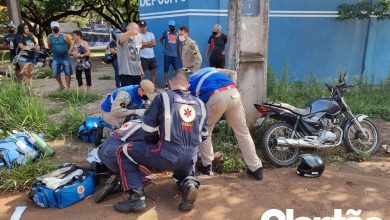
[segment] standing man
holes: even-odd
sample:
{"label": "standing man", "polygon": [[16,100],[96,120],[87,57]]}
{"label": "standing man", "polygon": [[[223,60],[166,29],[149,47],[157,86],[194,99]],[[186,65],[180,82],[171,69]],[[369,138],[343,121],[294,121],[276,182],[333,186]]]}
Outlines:
{"label": "standing man", "polygon": [[154,53],[154,49],[153,49],[156,45],[155,37],[153,33],[147,31],[147,25],[145,21],[141,21],[139,24],[142,40],[142,47],[140,53],[142,67],[145,74],[149,69],[151,77],[151,81],[155,84],[156,82],[156,78],[155,71],[156,73],[157,63],[156,58]]}
{"label": "standing man", "polygon": [[[10,62],[12,63],[17,53],[17,45],[15,44],[16,30],[16,26],[12,20],[7,26],[8,30],[9,33],[4,37],[3,44],[3,48],[8,49],[9,49],[9,54]],[[15,75],[17,80],[20,80],[20,69],[18,64],[16,61],[15,66]],[[11,68],[13,68],[12,65]]]}
{"label": "standing man", "polygon": [[113,58],[112,61],[112,65],[114,69],[115,78],[115,82],[116,88],[120,88],[121,87],[120,83],[119,70],[117,52],[117,42],[116,44],[117,39],[116,35],[122,33],[122,31],[118,29],[113,29],[112,32],[112,40],[109,44],[108,47],[111,53]]}
{"label": "standing man", "polygon": [[257,180],[263,180],[263,171],[262,164],[256,153],[255,146],[246,123],[244,108],[243,108],[239,92],[235,83],[238,74],[234,71],[222,69],[209,68],[205,68],[196,72],[190,76],[190,90],[192,94],[200,98],[207,106],[209,117],[208,122],[210,137],[200,145],[200,153],[202,164],[199,169],[199,171],[207,175],[212,175],[212,162],[214,158],[214,154],[211,137],[213,129],[222,116],[225,115],[227,121],[232,128],[243,156],[244,160],[248,167],[247,173],[252,176]]}
{"label": "standing man", "polygon": [[14,40],[16,35],[16,26],[12,20],[7,26],[8,30],[9,33],[4,37],[3,46],[5,49],[9,49],[9,55],[10,61],[11,63],[16,55],[16,48]]}
{"label": "standing man", "polygon": [[174,20],[170,20],[168,23],[168,30],[163,33],[160,39],[160,43],[161,43],[164,49],[163,53],[164,55],[164,76],[165,86],[167,89],[168,85],[168,74],[170,65],[172,65],[172,67],[176,72],[178,68],[178,48],[179,44],[178,39],[178,33],[176,29],[176,24]]}
{"label": "standing man", "polygon": [[[201,142],[207,138],[207,113],[204,103],[199,99],[191,95],[187,90],[189,86],[188,81],[188,74],[183,70],[178,70],[172,77],[170,83],[171,91],[162,92],[155,97],[150,107],[145,113],[142,126],[144,137],[144,142],[131,142],[120,147],[117,152],[117,167],[113,162],[111,168],[116,173],[120,173],[125,191],[128,191],[130,195],[128,200],[121,202],[117,202],[114,206],[117,211],[122,212],[137,212],[142,211],[146,208],[145,197],[143,186],[143,180],[144,176],[140,170],[142,166],[155,169],[173,171],[173,176],[180,191],[182,196],[182,200],[179,206],[179,210],[184,211],[190,211],[194,206],[199,186],[199,182],[194,176],[194,168],[197,158],[198,147]],[[106,146],[98,152],[99,156],[105,164],[110,164],[110,155],[109,150],[110,146]]]}
{"label": "standing man", "polygon": [[198,71],[202,63],[202,57],[196,42],[189,37],[189,31],[187,27],[183,26],[181,27],[180,26],[179,37],[180,42],[184,45],[182,47],[181,58],[183,65],[183,67],[188,69],[192,72]]}
{"label": "standing man", "polygon": [[59,27],[59,23],[54,20],[51,24],[52,34],[49,35],[48,40],[48,46],[52,53],[53,58],[52,65],[53,73],[59,85],[58,92],[65,88],[62,82],[61,75],[61,71],[64,70],[65,76],[66,86],[68,90],[70,89],[72,70],[71,61],[68,52],[71,47],[71,40],[68,36],[60,32]]}
{"label": "standing man", "polygon": [[130,23],[127,27],[127,31],[125,33],[117,35],[117,51],[119,71],[121,86],[135,85],[139,85],[144,75],[140,58],[140,49],[142,46],[141,37],[139,33],[139,28],[138,24],[134,23]]}
{"label": "standing man", "polygon": [[227,42],[227,36],[221,32],[222,28],[222,26],[218,24],[214,25],[212,34],[209,38],[208,42],[208,46],[206,50],[206,59],[208,59],[210,53],[210,65],[211,67],[220,68],[224,68],[225,64],[225,46]]}

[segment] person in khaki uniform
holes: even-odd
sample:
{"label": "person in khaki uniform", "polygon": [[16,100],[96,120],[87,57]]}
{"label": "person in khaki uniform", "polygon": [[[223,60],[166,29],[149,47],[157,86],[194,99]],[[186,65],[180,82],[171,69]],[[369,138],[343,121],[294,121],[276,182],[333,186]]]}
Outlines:
{"label": "person in khaki uniform", "polygon": [[105,100],[101,105],[102,115],[102,119],[107,123],[116,128],[118,128],[122,125],[125,120],[127,116],[134,114],[139,116],[143,116],[145,109],[140,109],[143,105],[145,101],[149,99],[153,99],[155,95],[155,87],[153,83],[149,80],[142,80],[140,85],[134,86],[136,85],[126,86],[118,89],[109,94]]}
{"label": "person in khaki uniform", "polygon": [[190,77],[190,88],[191,94],[198,97],[204,102],[205,102],[208,110],[208,123],[210,137],[201,144],[199,149],[202,162],[202,165],[197,169],[201,172],[207,175],[212,175],[212,162],[214,158],[214,155],[211,138],[213,129],[222,116],[225,115],[227,121],[232,128],[243,156],[244,160],[248,167],[247,173],[256,179],[261,181],[263,178],[263,170],[261,161],[256,153],[255,146],[246,123],[245,113],[237,87],[235,83],[237,78],[237,72],[231,70],[211,68],[205,68],[193,73]]}
{"label": "person in khaki uniform", "polygon": [[183,67],[188,69],[192,71],[193,72],[198,71],[202,63],[202,57],[198,47],[197,43],[189,37],[189,31],[187,27],[183,26],[179,28],[179,40],[182,42],[183,46],[181,49],[181,58],[183,66]]}

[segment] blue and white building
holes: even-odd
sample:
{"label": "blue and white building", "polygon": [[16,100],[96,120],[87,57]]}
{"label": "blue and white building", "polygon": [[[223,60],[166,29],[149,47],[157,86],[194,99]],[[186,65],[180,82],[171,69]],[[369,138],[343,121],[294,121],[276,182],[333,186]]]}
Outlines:
{"label": "blue and white building", "polygon": [[[338,5],[344,3],[355,3],[359,0],[294,0],[290,1],[282,0],[270,0],[268,60],[268,65],[275,73],[280,73],[287,68],[291,80],[301,80],[306,76],[310,74],[316,75],[319,79],[328,81],[334,79],[339,72],[346,72],[352,75],[366,74],[370,75],[374,74],[376,81],[387,78],[390,72],[390,20],[378,21],[374,18],[359,20],[355,19],[344,21],[338,20]],[[149,31],[153,32],[158,40],[161,35],[167,28],[167,24],[170,19],[174,19],[178,26],[185,25],[189,27],[191,38],[197,41],[204,58],[208,39],[211,33],[213,25],[217,23],[221,24],[225,33],[227,32],[228,12],[228,0],[140,0],[140,17],[148,22]],[[159,65],[158,72],[158,81],[162,82],[163,63],[162,48],[159,43],[155,49]],[[205,60],[202,65],[208,66]]]}

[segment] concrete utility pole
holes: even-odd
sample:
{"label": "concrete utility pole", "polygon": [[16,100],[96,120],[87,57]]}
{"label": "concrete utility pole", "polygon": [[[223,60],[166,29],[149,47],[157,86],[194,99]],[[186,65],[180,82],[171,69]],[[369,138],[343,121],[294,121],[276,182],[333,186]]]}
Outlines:
{"label": "concrete utility pole", "polygon": [[269,13],[269,0],[229,0],[228,13],[229,17],[228,32],[229,45],[228,52],[227,68],[238,71],[238,83],[242,101],[246,114],[247,124],[252,127],[259,115],[252,104],[259,103],[265,100],[266,94],[267,68],[268,35]]}
{"label": "concrete utility pole", "polygon": [[19,0],[6,0],[8,15],[9,15],[9,19],[13,21],[17,27],[22,21],[21,17],[19,4]]}

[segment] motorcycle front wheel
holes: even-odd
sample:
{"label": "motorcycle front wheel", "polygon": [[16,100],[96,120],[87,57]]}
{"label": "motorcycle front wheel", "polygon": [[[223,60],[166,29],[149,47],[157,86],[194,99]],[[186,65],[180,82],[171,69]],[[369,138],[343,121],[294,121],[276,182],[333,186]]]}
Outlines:
{"label": "motorcycle front wheel", "polygon": [[378,131],[375,125],[372,121],[365,117],[360,123],[363,129],[366,134],[366,138],[357,126],[353,122],[349,124],[349,125],[345,130],[348,131],[344,133],[344,142],[347,149],[351,152],[372,154],[376,152],[379,146],[380,139]]}
{"label": "motorcycle front wheel", "polygon": [[294,148],[282,146],[278,146],[277,141],[278,138],[290,138],[292,134],[293,128],[292,126],[284,122],[279,122],[271,125],[266,129],[262,137],[262,151],[266,159],[273,165],[277,167],[289,166],[293,164],[298,160],[300,152],[299,148]]}

